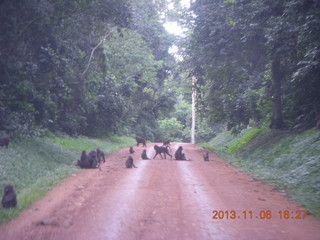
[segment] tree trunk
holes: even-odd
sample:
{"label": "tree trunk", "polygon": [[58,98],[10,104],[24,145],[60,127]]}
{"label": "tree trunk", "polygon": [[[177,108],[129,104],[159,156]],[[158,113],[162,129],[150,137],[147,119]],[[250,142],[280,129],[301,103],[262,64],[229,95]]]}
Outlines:
{"label": "tree trunk", "polygon": [[282,96],[281,89],[281,83],[283,76],[283,74],[281,70],[280,61],[279,57],[276,56],[273,60],[272,63],[272,80],[273,78],[272,86],[272,90],[273,110],[272,121],[270,127],[270,128],[279,129],[283,128],[282,107],[281,94]]}
{"label": "tree trunk", "polygon": [[195,126],[196,122],[195,120],[196,116],[195,112],[196,100],[196,89],[195,87],[196,79],[194,76],[192,79],[192,118],[191,135],[191,143],[194,144],[195,144]]}

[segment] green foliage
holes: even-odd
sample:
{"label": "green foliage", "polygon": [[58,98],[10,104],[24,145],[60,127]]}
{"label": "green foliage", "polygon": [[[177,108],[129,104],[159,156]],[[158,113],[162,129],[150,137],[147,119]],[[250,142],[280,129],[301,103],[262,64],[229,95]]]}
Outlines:
{"label": "green foliage", "polygon": [[180,141],[185,137],[182,135],[183,131],[183,125],[175,118],[165,118],[167,119],[159,120],[158,120],[161,133],[162,133],[162,139],[164,140],[168,139],[171,141]]}
{"label": "green foliage", "polygon": [[319,189],[320,179],[319,175],[320,167],[320,152],[319,148],[320,138],[320,134],[318,129],[313,128],[300,134],[273,130],[249,129],[244,131],[236,137],[232,137],[230,132],[225,132],[219,135],[210,142],[203,146],[214,149],[236,166],[248,172],[258,178],[262,179],[283,189],[294,199],[300,202],[316,216],[320,218],[319,211]]}
{"label": "green foliage", "polygon": [[92,150],[98,148],[102,149],[107,154],[121,148],[127,147],[134,144],[135,140],[129,137],[124,137],[114,136],[104,140],[98,139],[92,139],[84,137],[72,138],[67,136],[59,137],[51,136],[40,138],[23,138],[10,142],[9,148],[1,148],[0,151],[0,186],[2,191],[5,184],[12,183],[16,189],[18,200],[18,204],[17,208],[6,210],[0,208],[0,223],[17,216],[23,210],[32,204],[47,193],[52,187],[60,182],[64,178],[80,170],[74,166],[79,158],[82,150]]}
{"label": "green foliage", "polygon": [[[150,117],[146,122],[149,128],[155,124],[159,109],[159,99],[165,95],[162,91],[162,83],[168,77],[169,64],[167,64],[169,58],[168,49],[172,41],[160,21],[160,9],[164,7],[164,3],[147,1],[143,3],[139,1],[115,0],[105,1],[101,0],[59,1],[54,2],[46,1],[39,3],[22,0],[18,3],[12,2],[0,3],[0,19],[4,27],[0,29],[0,50],[1,54],[0,65],[0,129],[18,135],[41,135],[42,129],[61,131],[73,136],[80,135],[93,136],[120,133],[125,129],[133,133],[138,121],[146,111]],[[170,108],[160,106],[168,112]],[[173,99],[168,97],[167,105]]]}
{"label": "green foliage", "polygon": [[212,122],[228,122],[229,128],[242,124],[248,125],[251,120],[259,125],[268,120],[273,120],[277,117],[281,118],[282,112],[288,126],[307,127],[314,126],[315,119],[319,118],[320,106],[319,94],[317,94],[319,69],[319,47],[320,5],[314,1],[298,1],[294,0],[284,1],[230,1],[220,0],[216,1],[202,0],[193,3],[189,13],[191,33],[185,53],[186,57],[184,63],[198,79],[199,103],[200,109],[206,109],[206,118]]}

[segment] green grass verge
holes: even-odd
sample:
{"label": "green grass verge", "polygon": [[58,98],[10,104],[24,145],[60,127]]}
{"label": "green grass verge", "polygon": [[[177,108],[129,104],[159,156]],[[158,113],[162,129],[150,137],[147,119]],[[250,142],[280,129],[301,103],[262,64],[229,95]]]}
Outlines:
{"label": "green grass verge", "polygon": [[77,160],[80,156],[82,150],[90,150],[98,148],[102,149],[107,155],[119,149],[134,145],[135,139],[128,137],[119,137],[115,136],[104,139],[95,139],[83,137],[74,138],[68,137],[56,137],[53,136],[49,137],[22,139],[10,142],[9,148],[0,148],[0,175],[1,199],[4,185],[9,183],[13,184],[17,193],[18,203],[18,207],[7,210],[0,208],[0,224],[19,215],[21,211],[31,205],[37,200],[44,196],[51,188],[61,182],[62,179],[80,170],[74,166]]}
{"label": "green grass verge", "polygon": [[233,137],[230,132],[225,132],[202,146],[215,151],[230,163],[256,177],[272,184],[286,191],[288,195],[305,206],[309,210],[318,218],[320,218],[320,131],[317,129],[311,129],[300,134],[296,133],[279,131],[267,129],[257,129],[255,130],[249,129],[242,132],[239,136]]}

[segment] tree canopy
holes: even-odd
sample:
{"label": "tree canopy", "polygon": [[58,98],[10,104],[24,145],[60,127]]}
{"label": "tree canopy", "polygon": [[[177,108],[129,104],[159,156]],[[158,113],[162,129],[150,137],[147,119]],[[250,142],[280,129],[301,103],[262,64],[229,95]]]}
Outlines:
{"label": "tree canopy", "polygon": [[[81,0],[77,1],[29,0],[14,1],[2,0],[0,7],[0,131],[15,132],[19,134],[36,135],[46,130],[64,132],[71,135],[81,134],[95,136],[103,134],[137,134],[153,140],[168,138],[187,141],[191,120],[191,78],[196,77],[198,124],[199,138],[206,139],[214,135],[214,127],[224,123],[229,128],[239,129],[250,125],[266,125],[279,129],[289,127],[307,128],[314,126],[315,119],[320,119],[320,3],[316,0],[283,0],[279,1],[263,0],[252,1],[244,0],[193,0],[190,8],[182,7],[180,0],[156,0]],[[178,37],[168,33],[163,26],[166,20],[180,22],[185,28],[185,35]],[[174,44],[179,46],[181,59],[177,59],[168,51]]]}

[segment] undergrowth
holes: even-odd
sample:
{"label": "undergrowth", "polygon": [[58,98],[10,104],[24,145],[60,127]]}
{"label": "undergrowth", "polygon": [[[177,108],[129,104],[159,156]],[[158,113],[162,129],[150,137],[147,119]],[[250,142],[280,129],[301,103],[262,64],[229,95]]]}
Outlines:
{"label": "undergrowth", "polygon": [[16,191],[18,200],[18,207],[7,210],[0,208],[0,224],[19,215],[20,212],[42,197],[54,186],[61,182],[62,179],[80,170],[74,166],[77,160],[80,156],[82,149],[87,151],[99,148],[104,151],[106,155],[121,148],[127,147],[134,144],[134,139],[127,137],[118,137],[116,136],[104,139],[95,139],[83,137],[74,138],[65,136],[61,137],[49,136],[51,137],[33,138],[28,138],[11,141],[8,148],[0,148],[0,188],[2,198],[3,189],[6,184],[13,184]]}
{"label": "undergrowth", "polygon": [[299,134],[297,133],[265,129],[255,129],[257,130],[247,129],[234,138],[229,131],[219,135],[208,143],[201,146],[218,152],[224,158],[234,165],[256,177],[285,190],[289,196],[303,205],[314,215],[320,219],[320,131],[317,129],[312,129]]}

